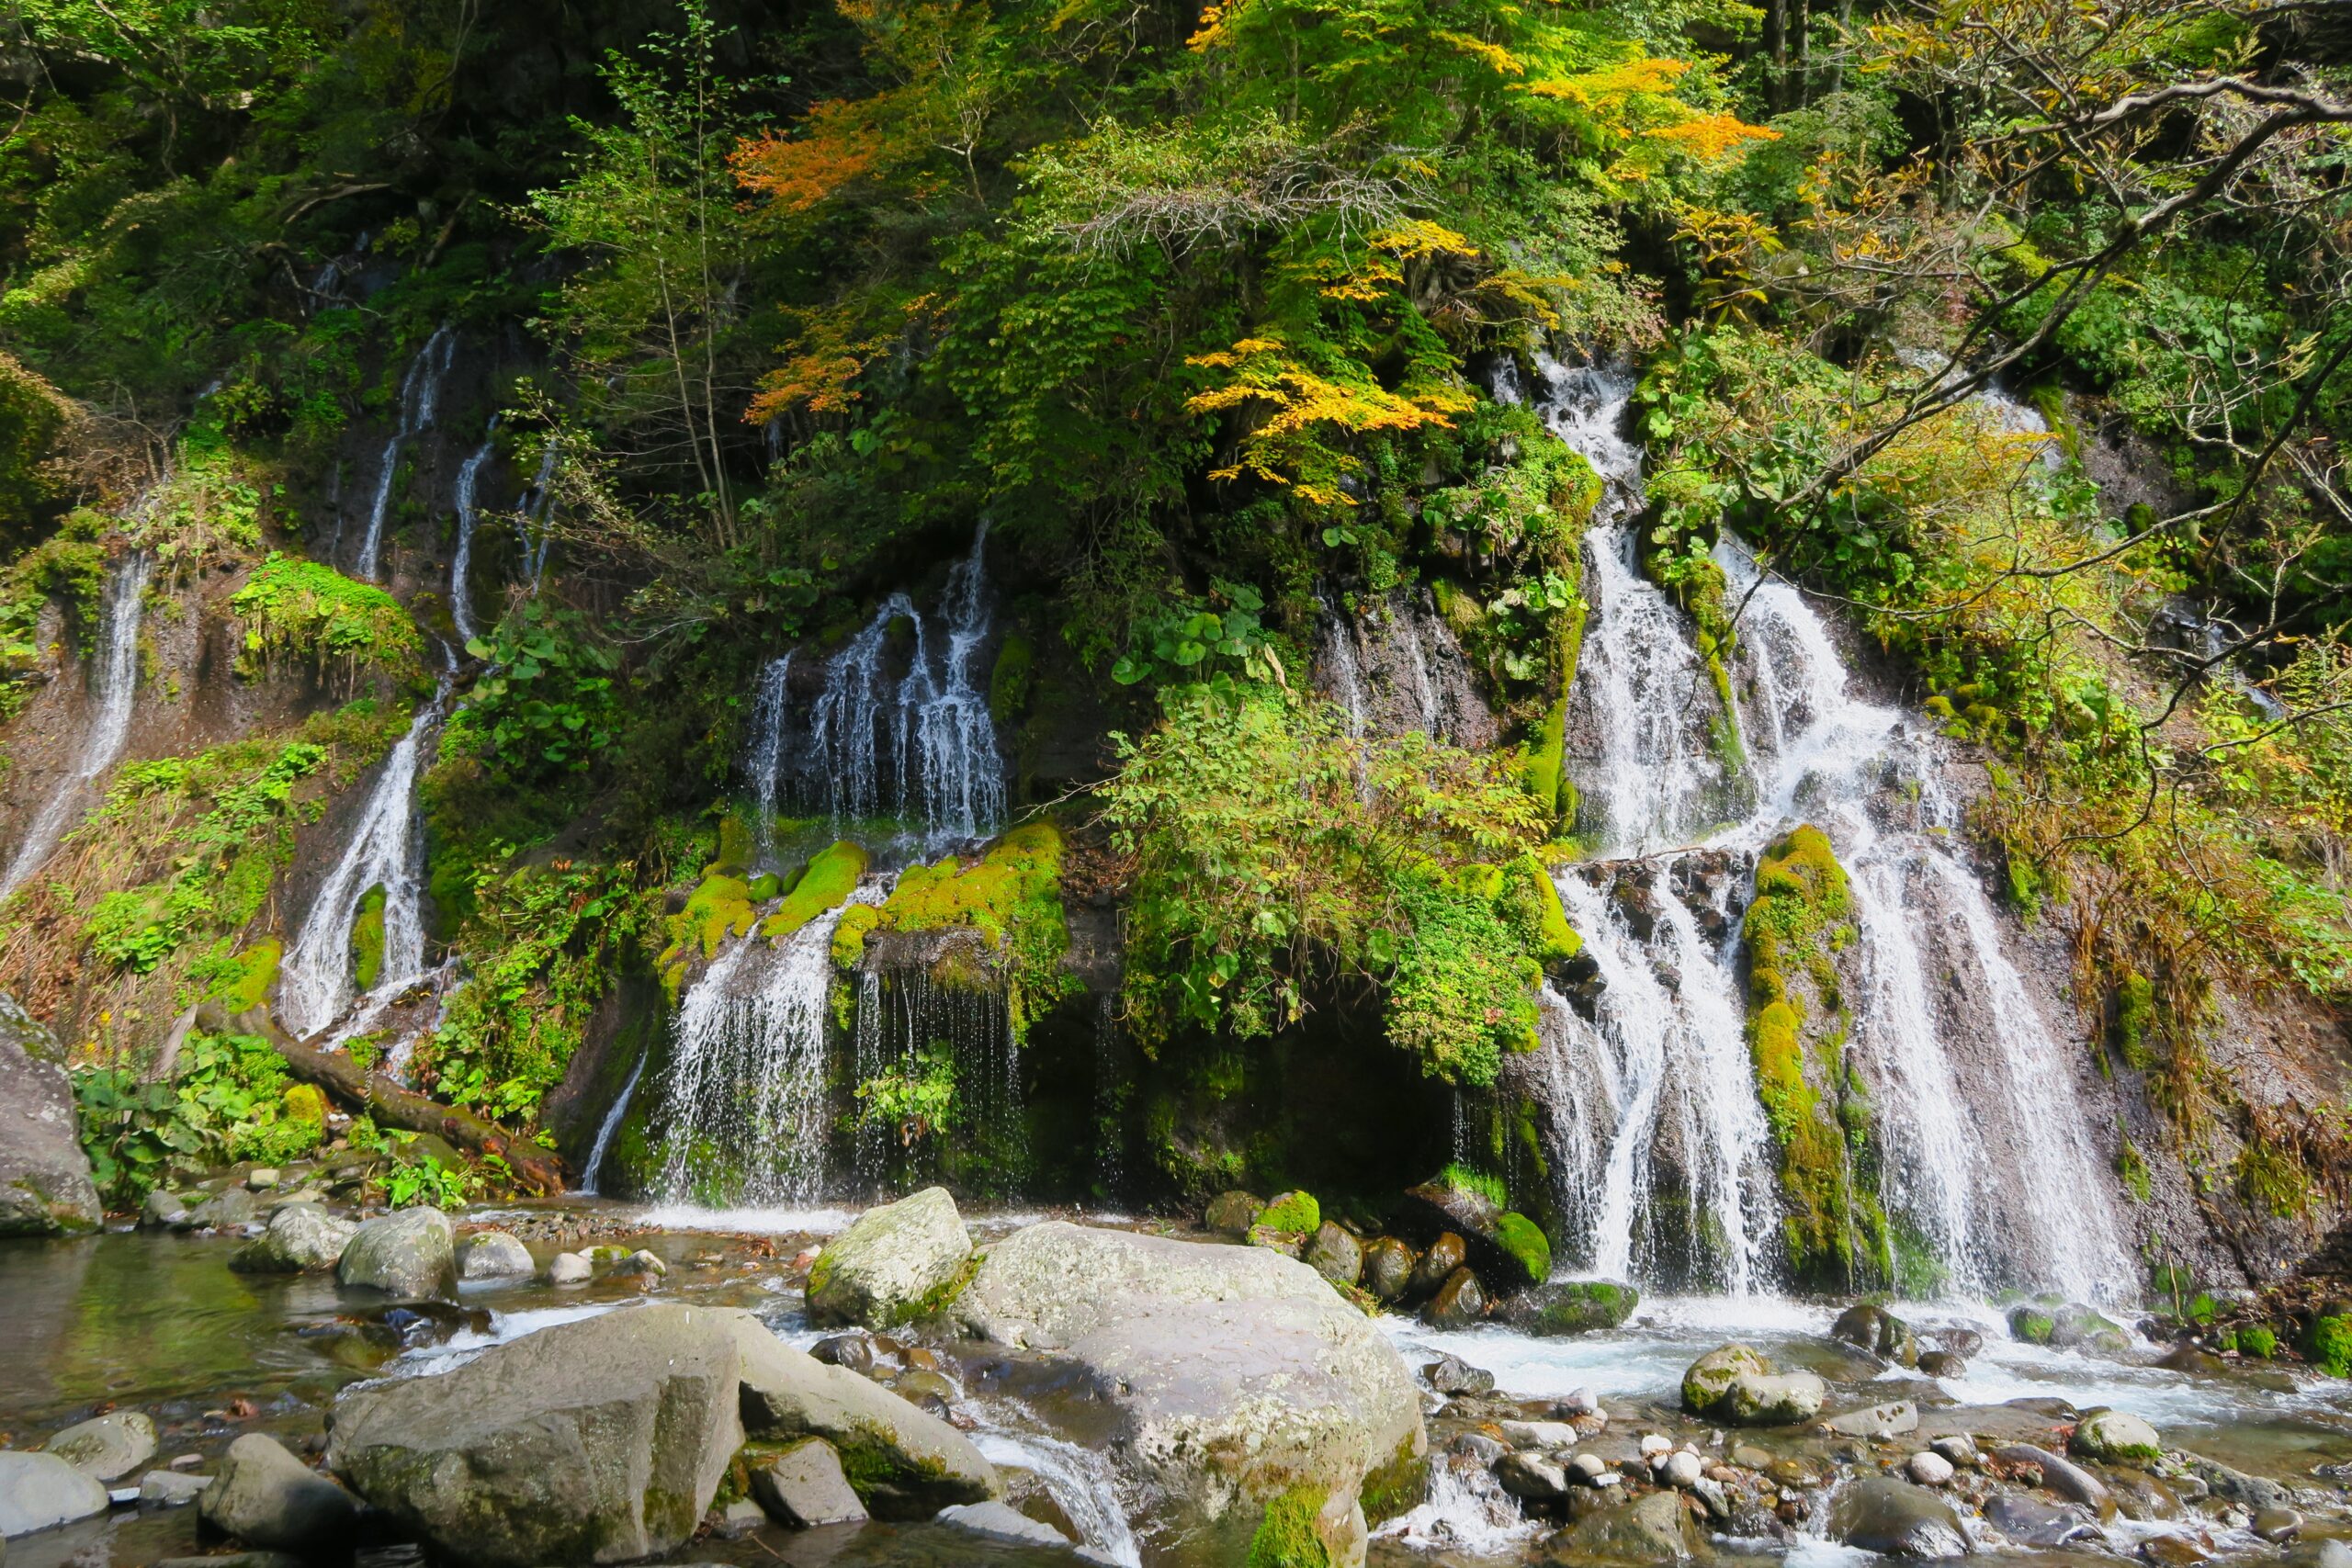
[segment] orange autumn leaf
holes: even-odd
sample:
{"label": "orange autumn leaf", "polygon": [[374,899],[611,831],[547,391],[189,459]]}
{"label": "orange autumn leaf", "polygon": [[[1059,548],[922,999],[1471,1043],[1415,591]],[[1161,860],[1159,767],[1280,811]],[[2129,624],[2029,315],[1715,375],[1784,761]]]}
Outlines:
{"label": "orange autumn leaf", "polygon": [[876,119],[872,100],[855,103],[837,99],[815,106],[794,136],[773,131],[741,144],[729,159],[739,183],[786,212],[802,213],[851,185],[874,174],[883,164],[888,140]]}
{"label": "orange autumn leaf", "polygon": [[1700,114],[1678,124],[1654,129],[1645,133],[1649,138],[1668,143],[1704,163],[1718,160],[1753,141],[1778,140],[1782,133],[1770,128],[1746,123],[1727,113]]}

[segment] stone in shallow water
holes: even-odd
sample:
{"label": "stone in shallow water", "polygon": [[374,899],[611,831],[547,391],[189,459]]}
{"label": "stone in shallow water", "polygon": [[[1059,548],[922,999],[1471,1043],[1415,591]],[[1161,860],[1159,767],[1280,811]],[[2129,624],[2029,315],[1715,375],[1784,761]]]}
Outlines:
{"label": "stone in shallow water", "polygon": [[2150,1464],[2161,1458],[2161,1438],[2154,1428],[2140,1417],[2116,1410],[2093,1410],[2081,1419],[2069,1443],[2070,1452],[2096,1461],[2141,1465]]}
{"label": "stone in shallow water", "polygon": [[116,1411],[68,1427],[51,1438],[44,1449],[102,1482],[110,1482],[128,1474],[153,1458],[158,1449],[156,1431],[153,1419],[140,1411]]}
{"label": "stone in shallow water", "polygon": [[1866,1477],[1851,1483],[1838,1495],[1832,1508],[1830,1534],[1850,1546],[1889,1556],[1933,1558],[1966,1555],[1972,1549],[1954,1512],[1940,1497],[1917,1486],[1886,1477]]}
{"label": "stone in shallow water", "polygon": [[950,1289],[971,1258],[972,1243],[950,1194],[936,1186],[867,1211],[822,1249],[808,1276],[807,1301],[810,1322],[821,1326],[856,1325],[883,1328],[913,1318],[934,1304],[933,1297]]}
{"label": "stone in shallow water", "polygon": [[1911,1456],[1906,1464],[1906,1472],[1912,1481],[1922,1485],[1939,1488],[1949,1484],[1954,1477],[1955,1468],[1951,1461],[1933,1451],[1923,1451]]}
{"label": "stone in shallow water", "polygon": [[298,1273],[322,1271],[335,1268],[358,1227],[308,1201],[282,1204],[272,1215],[265,1234],[242,1247],[230,1261],[232,1269],[253,1273]]}
{"label": "stone in shallow water", "polygon": [[1068,1537],[999,1501],[953,1506],[940,1511],[935,1521],[989,1539],[1019,1544],[1067,1548],[1073,1544]]}
{"label": "stone in shallow water", "polygon": [[1541,1284],[1510,1297],[1499,1312],[1502,1319],[1511,1326],[1539,1337],[1566,1336],[1605,1330],[1621,1325],[1639,1303],[1639,1292],[1633,1286],[1600,1280],[1577,1280]]}
{"label": "stone in shallow water", "polygon": [[2090,1511],[2076,1504],[2055,1504],[2026,1494],[2004,1493],[1995,1497],[1985,1508],[1986,1520],[1998,1531],[2018,1544],[2050,1549],[2076,1541],[2098,1541],[2104,1537]]}
{"label": "stone in shallow water", "polygon": [[436,1209],[416,1208],[379,1216],[362,1223],[342,1252],[337,1279],[346,1286],[374,1289],[397,1297],[425,1297],[447,1292],[455,1281],[454,1230],[447,1215]]}
{"label": "stone in shallow water", "polygon": [[1481,1319],[1485,1314],[1487,1301],[1485,1292],[1476,1274],[1465,1267],[1455,1269],[1447,1279],[1426,1306],[1422,1314],[1425,1321],[1435,1326],[1445,1328],[1465,1326]]}
{"label": "stone in shallow water", "polygon": [[175,1507],[195,1503],[211,1481],[211,1476],[168,1470],[149,1471],[141,1479],[139,1493],[140,1503],[157,1506]]}
{"label": "stone in shallow water", "polygon": [[574,1252],[563,1252],[556,1255],[550,1261],[548,1276],[550,1283],[556,1285],[585,1284],[593,1277],[594,1268],[585,1257]]}
{"label": "stone in shallow water", "polygon": [[102,1483],[56,1455],[0,1450],[0,1538],[28,1534],[104,1513],[109,1505],[107,1489]]}
{"label": "stone in shallow water", "polygon": [[1661,1490],[1634,1501],[1602,1508],[1578,1521],[1567,1534],[1566,1544],[1573,1558],[1635,1563],[1686,1560],[1695,1555],[1701,1533],[1678,1493]]}
{"label": "stone in shallow water", "polygon": [[755,1497],[778,1522],[803,1529],[866,1519],[867,1512],[844,1475],[836,1450],[820,1439],[808,1439],[783,1452],[756,1461],[751,1469],[751,1483]]}
{"label": "stone in shallow water", "polygon": [[199,1499],[199,1511],[207,1523],[257,1548],[310,1554],[330,1551],[346,1543],[359,1514],[356,1499],[334,1482],[311,1470],[270,1436],[251,1432],[232,1441],[220,1461],[218,1473]]}
{"label": "stone in shallow water", "polygon": [[1566,1496],[1569,1483],[1566,1472],[1559,1465],[1538,1452],[1514,1452],[1505,1455],[1494,1467],[1496,1478],[1506,1493],[1524,1500],[1545,1501]]}
{"label": "stone in shallow water", "polygon": [[2115,1512],[2115,1503],[2108,1488],[2089,1472],[2046,1450],[2031,1444],[2010,1444],[1995,1450],[1995,1457],[2007,1463],[2037,1465],[2041,1472],[2041,1484],[2061,1495],[2092,1509],[2101,1519]]}
{"label": "stone in shallow water", "polygon": [[458,1276],[464,1281],[526,1278],[537,1270],[526,1245],[512,1234],[498,1230],[485,1230],[469,1236],[458,1252]]}
{"label": "stone in shallow water", "polygon": [[1897,1401],[1865,1407],[1826,1418],[1820,1424],[1824,1429],[1837,1435],[1877,1439],[1905,1434],[1916,1430],[1919,1423],[1917,1410],[1910,1401]]}
{"label": "stone in shallow water", "polygon": [[1493,1373],[1476,1367],[1448,1353],[1423,1367],[1421,1375],[1434,1392],[1447,1396],[1476,1395],[1491,1392],[1494,1386]]}

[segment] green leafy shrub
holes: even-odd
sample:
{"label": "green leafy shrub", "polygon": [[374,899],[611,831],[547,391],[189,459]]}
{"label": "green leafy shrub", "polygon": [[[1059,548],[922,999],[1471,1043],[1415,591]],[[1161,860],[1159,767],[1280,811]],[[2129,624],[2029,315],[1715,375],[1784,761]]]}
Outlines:
{"label": "green leafy shrub", "polygon": [[384,589],[344,576],[327,565],[273,553],[231,599],[231,606],[245,624],[240,673],[254,678],[281,657],[307,660],[321,678],[337,671],[347,691],[365,674],[380,674],[400,682],[413,680],[420,672],[424,640],[403,607]]}
{"label": "green leafy shrub", "polygon": [[94,1179],[110,1205],[135,1206],[153,1189],[221,1165],[249,1160],[275,1166],[316,1149],[323,1134],[323,1120],[298,1097],[282,1061],[267,1042],[255,1037],[194,1032],[184,1043],[176,1074],[170,1081],[144,1082],[128,1066],[93,1066],[75,1069],[74,1076],[82,1141],[92,1160]]}
{"label": "green leafy shrub", "polygon": [[474,685],[469,705],[453,716],[444,734],[443,752],[474,756],[498,771],[515,787],[587,769],[615,738],[617,719],[612,674],[618,663],[614,654],[587,636],[587,621],[575,612],[532,598],[499,624],[489,637],[469,642],[468,651],[491,666]]}

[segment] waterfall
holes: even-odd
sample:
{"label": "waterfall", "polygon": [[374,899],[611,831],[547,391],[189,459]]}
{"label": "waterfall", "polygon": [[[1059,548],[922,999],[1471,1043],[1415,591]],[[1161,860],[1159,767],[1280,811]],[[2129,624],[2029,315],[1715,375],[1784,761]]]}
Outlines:
{"label": "waterfall", "polygon": [[[991,628],[984,558],[989,529],[985,521],[976,533],[971,551],[950,573],[933,626],[904,593],[890,594],[867,625],[825,664],[823,689],[811,707],[800,759],[806,795],[841,825],[885,815],[921,827],[923,844],[935,847],[979,839],[994,831],[1005,816],[1006,781],[985,691],[975,685],[973,664]],[[773,806],[786,753],[782,739],[790,704],[781,692],[773,706],[763,703],[751,750],[755,795]],[[896,629],[903,625],[912,644],[905,674],[894,682],[887,671]]]}
{"label": "waterfall", "polygon": [[752,740],[744,765],[753,788],[755,809],[753,828],[758,864],[773,860],[778,778],[783,761],[789,702],[788,682],[793,655],[789,650],[764,666],[754,706]]}
{"label": "waterfall", "polygon": [[535,595],[543,575],[552,532],[545,525],[553,503],[551,483],[559,456],[559,443],[551,436],[543,446],[540,463],[529,490],[515,513],[515,525],[525,573],[531,584]]}
{"label": "waterfall", "polygon": [[[1129,1522],[1130,1506],[1120,1495],[1115,1470],[1105,1453],[1039,1432],[990,1427],[973,1434],[975,1446],[992,1465],[1026,1470],[1035,1475],[1078,1532],[1092,1560],[1128,1568],[1140,1568],[1140,1548]],[[1035,1416],[1015,1402],[1012,1408],[1034,1421]]]}
{"label": "waterfall", "polygon": [[[1598,753],[1576,757],[1603,859],[1561,871],[1557,883],[1601,983],[1580,1001],[1546,997],[1544,1049],[1525,1077],[1544,1119],[1572,1257],[1613,1276],[1713,1282],[1736,1293],[1770,1287],[1769,1239],[1778,1202],[1745,1034],[1736,924],[1758,853],[1788,827],[1809,821],[1827,834],[1849,877],[1854,930],[1849,1061],[1868,1083],[1884,1208],[1962,1292],[2029,1282],[2084,1294],[2131,1280],[2074,1093],[2071,1066],[2003,951],[1990,902],[1938,818],[1936,741],[1894,710],[1857,701],[1829,628],[1789,583],[1767,578],[1729,537],[1715,551],[1743,628],[1732,666],[1738,712],[1724,716],[1681,615],[1638,573],[1626,517],[1640,508],[1640,456],[1623,437],[1626,378],[1545,361],[1537,404],[1548,425],[1594,463],[1611,491],[1588,541],[1589,625],[1573,710]],[[1996,1043],[1937,999],[1927,976],[1966,973],[1977,978]],[[1736,723],[1745,748],[1726,761],[1708,733],[1714,723]]]}
{"label": "waterfall", "polygon": [[341,856],[324,881],[282,962],[278,989],[279,1018],[298,1038],[313,1035],[339,1019],[355,998],[350,943],[365,895],[377,886],[384,892],[381,962],[371,998],[389,998],[413,985],[424,973],[422,911],[424,847],[414,807],[415,787],[427,741],[436,732],[446,710],[452,681],[445,673],[432,700],[419,707],[405,734],[389,755]]}
{"label": "waterfall", "polygon": [[[675,1018],[657,1123],[667,1129],[654,1193],[671,1202],[718,1196],[730,1202],[801,1205],[820,1197],[826,1183],[828,993],[832,977],[831,942],[846,903],[812,919],[778,947],[755,933],[733,940],[685,998]],[[886,891],[878,881],[862,884],[847,903],[878,903]]]}
{"label": "waterfall", "polygon": [[[1026,1156],[1020,1046],[1012,1031],[1004,995],[992,987],[936,983],[926,967],[896,970],[887,978],[871,967],[861,973],[852,1045],[855,1081],[864,1085],[888,1074],[923,1070],[944,1047],[953,1081],[955,1147],[960,1153],[980,1153],[998,1178],[1023,1165]],[[923,1176],[943,1151],[937,1136],[914,1151],[898,1148],[891,1129],[872,1116],[860,1117],[856,1143],[856,1183],[862,1191],[886,1190],[898,1184],[897,1178]]]}
{"label": "waterfall", "polygon": [[625,1118],[644,1070],[647,1057],[641,1055],[633,1067],[619,1094],[601,1122],[583,1169],[582,1181],[578,1190],[582,1195],[599,1195],[601,1171],[612,1144]]}
{"label": "waterfall", "polygon": [[58,784],[29,826],[0,881],[0,900],[8,897],[55,850],[87,788],[112,766],[124,748],[134,705],[139,670],[138,638],[151,563],[135,552],[118,563],[103,597],[98,641],[90,662],[87,689],[92,704],[82,745],[71,772]]}
{"label": "waterfall", "polygon": [[433,427],[436,415],[440,384],[454,361],[456,340],[453,329],[445,322],[431,335],[412,361],[402,381],[399,404],[399,423],[383,448],[368,524],[356,567],[356,576],[371,581],[378,575],[383,532],[401,456],[406,445],[417,435]]}
{"label": "waterfall", "polygon": [[[483,444],[459,467],[454,485],[453,502],[458,525],[451,567],[450,604],[453,624],[462,645],[473,641],[481,633],[472,615],[469,581],[471,549],[478,519],[477,496],[480,473],[495,454],[494,441],[487,434]],[[489,429],[494,434],[497,421],[493,415]]]}
{"label": "waterfall", "polygon": [[1456,641],[1425,590],[1398,589],[1365,605],[1361,618],[1348,615],[1329,597],[1316,654],[1317,686],[1344,709],[1351,736],[1416,731],[1472,750],[1493,745],[1498,730]]}

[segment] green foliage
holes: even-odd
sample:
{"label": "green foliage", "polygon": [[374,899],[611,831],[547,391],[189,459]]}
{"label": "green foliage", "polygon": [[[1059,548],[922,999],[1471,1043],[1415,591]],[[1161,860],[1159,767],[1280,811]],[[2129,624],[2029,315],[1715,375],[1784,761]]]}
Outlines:
{"label": "green foliage", "polygon": [[2278,1343],[2277,1334],[2267,1325],[2252,1325],[2239,1327],[2235,1332],[2235,1348],[2243,1355],[2265,1361],[2276,1357]]}
{"label": "green foliage", "polygon": [[348,690],[365,674],[382,674],[401,682],[415,678],[421,671],[423,638],[401,604],[383,589],[345,577],[324,564],[273,553],[231,599],[231,607],[244,622],[240,672],[253,679],[281,656],[305,660],[322,679],[333,669],[339,672]]}
{"label": "green foliage", "polygon": [[266,1041],[249,1036],[193,1032],[185,1040],[175,1077],[149,1083],[126,1066],[94,1066],[76,1068],[74,1077],[82,1142],[92,1161],[94,1179],[109,1205],[133,1207],[153,1188],[239,1160],[275,1166],[309,1153],[321,1142],[324,1121],[295,1096],[283,1063]]}
{"label": "green foliage", "polygon": [[1111,677],[1121,684],[1206,682],[1222,694],[1230,694],[1237,678],[1259,682],[1276,681],[1281,666],[1271,655],[1270,639],[1260,621],[1264,601],[1253,587],[1219,581],[1213,587],[1214,599],[1230,606],[1222,611],[1198,604],[1175,604],[1136,627],[1130,648],[1113,667]]}
{"label": "green foliage", "polygon": [[1437,1184],[1454,1190],[1476,1194],[1498,1209],[1507,1207],[1509,1201],[1506,1186],[1501,1177],[1458,1163],[1450,1163],[1437,1179]]}
{"label": "green foliage", "polygon": [[2311,1366],[2331,1377],[2352,1378],[2352,1315],[2321,1315],[2314,1318],[2303,1339],[2302,1348]]}
{"label": "green foliage", "polygon": [[481,1190],[481,1179],[469,1169],[444,1165],[429,1153],[413,1163],[396,1163],[385,1177],[386,1203],[394,1210],[419,1206],[447,1210],[463,1207]]}
{"label": "green foliage", "polygon": [[1130,905],[1125,988],[1129,1023],[1148,1044],[1187,1027],[1244,1038],[1271,1034],[1304,1014],[1312,987],[1350,975],[1392,980],[1390,1036],[1450,1081],[1488,1081],[1503,1050],[1520,1048],[1532,1032],[1532,956],[1498,907],[1499,874],[1475,868],[1477,858],[1528,849],[1540,832],[1538,814],[1501,759],[1472,757],[1412,733],[1391,739],[1351,738],[1329,705],[1189,688],[1168,695],[1164,723],[1140,742],[1120,739],[1123,771],[1102,792],[1116,847],[1137,857]]}
{"label": "green foliage", "polygon": [[614,654],[587,637],[587,620],[575,612],[527,600],[484,637],[468,644],[468,651],[491,666],[474,684],[469,703],[452,716],[443,733],[443,753],[474,758],[495,771],[509,788],[519,789],[587,768],[615,739]]}
{"label": "green foliage", "polygon": [[0,723],[13,717],[30,695],[28,682],[39,669],[38,622],[44,604],[53,599],[60,603],[77,645],[86,653],[96,651],[100,604],[107,571],[107,551],[93,535],[96,520],[90,518],[91,527],[70,525],[0,569]]}
{"label": "green foliage", "polygon": [[450,994],[444,1021],[412,1057],[412,1077],[437,1097],[513,1123],[529,1124],[543,1095],[559,1084],[617,971],[655,925],[657,904],[639,889],[637,863],[525,860],[509,848],[476,871],[469,913],[455,939],[472,980]]}
{"label": "green foliage", "polygon": [[1326,1498],[1315,1487],[1300,1484],[1270,1500],[1250,1543],[1246,1568],[1330,1568],[1335,1562],[1317,1526]]}
{"label": "green foliage", "polygon": [[956,1126],[956,1076],[953,1048],[945,1042],[934,1041],[916,1047],[902,1063],[858,1084],[854,1089],[861,1123],[887,1128],[904,1151],[912,1151]]}

